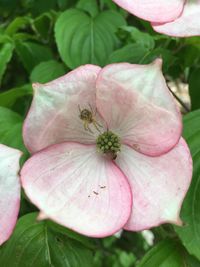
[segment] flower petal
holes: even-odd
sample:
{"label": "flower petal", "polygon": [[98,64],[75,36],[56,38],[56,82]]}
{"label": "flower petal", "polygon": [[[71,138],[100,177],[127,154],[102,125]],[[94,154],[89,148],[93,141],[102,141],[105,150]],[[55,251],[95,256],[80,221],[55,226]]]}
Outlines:
{"label": "flower petal", "polygon": [[156,23],[152,23],[152,25],[155,31],[171,36],[182,37],[196,36],[200,36],[200,18],[199,20],[200,14],[200,0],[194,0],[192,1],[188,0],[180,17],[173,21],[168,23],[162,24]]}
{"label": "flower petal", "polygon": [[4,145],[0,144],[0,245],[6,241],[10,236],[12,234],[18,215],[20,203],[20,184],[18,175],[19,167],[19,160],[22,153],[18,150],[8,147]]}
{"label": "flower petal", "polygon": [[97,109],[108,124],[108,128],[119,135],[124,143],[131,146],[140,152],[151,156],[159,155],[168,151],[177,143],[181,135],[182,125],[180,114],[174,101],[168,89],[161,71],[161,60],[159,59],[148,65],[134,65],[126,63],[114,64],[105,67],[99,74],[97,82]]}
{"label": "flower petal", "polygon": [[132,202],[132,198],[129,185],[123,174],[115,164],[96,152],[95,146],[91,145],[84,145],[76,143],[66,143],[54,145],[36,154],[26,162],[21,172],[22,184],[28,197],[41,211],[41,218],[47,217],[63,225],[76,231],[89,236],[102,237],[113,234],[123,227],[130,215]]}
{"label": "flower petal", "polygon": [[76,69],[64,76],[46,84],[35,84],[33,85],[35,92],[34,98],[31,107],[24,124],[23,133],[25,144],[31,153],[36,152],[52,144],[59,143],[63,141],[76,141],[84,143],[94,143],[95,138],[95,134],[85,130],[83,125],[83,121],[79,118],[80,113],[79,108],[83,109],[85,108],[90,109],[90,105],[95,113],[96,108],[95,103],[95,83],[97,75],[100,70],[99,67],[92,65],[86,65]]}
{"label": "flower petal", "polygon": [[123,147],[122,151],[115,161],[127,177],[131,185],[133,197],[133,202],[132,213],[129,220],[124,229],[138,231],[150,228],[168,222],[174,223],[180,225],[181,223],[179,216],[180,211],[183,200],[189,187],[192,175],[192,162],[189,150],[185,141],[181,138],[178,144],[169,152],[159,157],[149,157],[139,153],[127,146]]}
{"label": "flower petal", "polygon": [[112,0],[118,5],[134,15],[141,18],[145,20],[157,22],[166,22],[171,21],[178,17],[181,13],[184,5],[185,0],[171,0],[169,1],[165,0]]}

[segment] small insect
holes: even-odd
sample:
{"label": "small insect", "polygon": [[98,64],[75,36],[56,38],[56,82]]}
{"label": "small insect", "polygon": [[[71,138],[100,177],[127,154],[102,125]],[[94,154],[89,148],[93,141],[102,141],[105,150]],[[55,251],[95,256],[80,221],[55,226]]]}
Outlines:
{"label": "small insect", "polygon": [[100,186],[101,189],[105,189],[107,187],[105,186]]}
{"label": "small insect", "polygon": [[93,133],[89,126],[91,124],[100,132],[101,132],[99,128],[102,127],[96,120],[95,118],[96,114],[96,112],[94,113],[92,108],[89,104],[90,110],[83,108],[85,109],[81,109],[80,106],[78,106],[80,114],[79,113],[79,118],[83,121],[83,125],[85,130],[90,132]]}
{"label": "small insect", "polygon": [[113,153],[112,156],[112,160],[115,160],[117,158],[117,154],[115,153]]}
{"label": "small insect", "polygon": [[115,160],[117,157],[117,153],[115,152],[108,152],[106,155],[106,157],[112,160]]}
{"label": "small insect", "polygon": [[92,192],[96,195],[98,195],[98,192],[94,191]]}

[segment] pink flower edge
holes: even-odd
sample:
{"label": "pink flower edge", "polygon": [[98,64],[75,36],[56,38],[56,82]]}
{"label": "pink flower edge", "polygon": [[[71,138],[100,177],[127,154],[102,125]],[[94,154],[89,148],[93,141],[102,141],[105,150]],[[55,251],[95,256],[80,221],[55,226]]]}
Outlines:
{"label": "pink flower edge", "polygon": [[113,2],[114,2],[132,14],[138,17],[148,21],[160,22],[167,22],[172,21],[178,17],[179,17],[183,9],[185,0],[174,0],[170,1],[162,0],[135,0],[131,1],[127,0],[113,0]]}
{"label": "pink flower edge", "polygon": [[200,36],[200,19],[199,21],[200,13],[200,0],[196,0],[191,3],[190,1],[187,1],[184,7],[184,9],[180,16],[176,19],[174,21],[162,24],[152,22],[152,26],[157,32],[171,36],[178,37]]}
{"label": "pink flower edge", "polygon": [[22,152],[16,149],[0,144],[0,167],[1,171],[0,176],[0,195],[1,199],[0,204],[0,224],[1,228],[0,241],[0,245],[7,241],[11,235],[14,229],[17,219],[19,211],[20,203],[20,184],[18,172],[20,167],[19,164],[19,160],[22,155]]}
{"label": "pink flower edge", "polygon": [[200,1],[198,0],[191,1],[187,0],[172,0],[174,1],[159,0],[153,1],[149,0],[136,0],[132,1],[126,0],[112,0],[117,4],[132,14],[147,21],[151,22],[153,28],[156,32],[167,35],[177,37],[181,37],[200,36],[200,22],[199,18],[200,14]]}

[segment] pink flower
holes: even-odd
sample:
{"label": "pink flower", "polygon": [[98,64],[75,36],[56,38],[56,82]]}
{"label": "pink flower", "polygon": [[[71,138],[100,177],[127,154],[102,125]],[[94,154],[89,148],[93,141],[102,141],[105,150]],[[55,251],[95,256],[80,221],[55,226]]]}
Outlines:
{"label": "pink flower", "polygon": [[20,183],[18,174],[19,170],[19,160],[21,156],[21,152],[15,149],[8,147],[4,145],[0,144],[0,245],[8,239],[12,233],[17,220],[20,204]]}
{"label": "pink flower", "polygon": [[26,146],[33,155],[25,164],[21,172],[22,185],[28,197],[40,210],[40,218],[49,218],[65,226],[88,236],[101,237],[110,235],[122,228],[136,231],[146,229],[167,222],[182,224],[179,215],[182,202],[190,183],[192,171],[191,157],[185,141],[180,137],[182,128],[181,116],[169,92],[161,70],[161,60],[158,59],[150,65],[135,65],[124,63],[108,65],[102,69],[93,65],[82,66],[62,77],[46,84],[33,84],[35,95],[24,125],[23,133]]}
{"label": "pink flower", "polygon": [[134,15],[139,17],[152,23],[152,25],[155,31],[171,36],[183,37],[194,36],[200,36],[200,0],[173,0],[169,1],[165,0],[112,0],[118,5]]}

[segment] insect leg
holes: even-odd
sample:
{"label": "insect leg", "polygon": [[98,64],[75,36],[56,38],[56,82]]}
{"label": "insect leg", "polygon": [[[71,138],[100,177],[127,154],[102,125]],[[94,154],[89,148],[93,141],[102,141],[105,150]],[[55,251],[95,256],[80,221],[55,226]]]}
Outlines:
{"label": "insect leg", "polygon": [[95,120],[93,120],[93,124],[97,131],[101,133],[100,129],[97,127],[102,127],[102,126],[98,124]]}
{"label": "insect leg", "polygon": [[92,130],[90,129],[88,121],[85,120],[83,124],[84,125],[84,129],[87,131],[88,131],[93,134]]}

